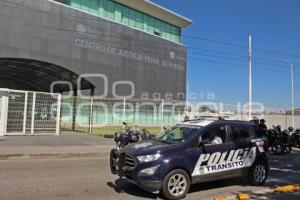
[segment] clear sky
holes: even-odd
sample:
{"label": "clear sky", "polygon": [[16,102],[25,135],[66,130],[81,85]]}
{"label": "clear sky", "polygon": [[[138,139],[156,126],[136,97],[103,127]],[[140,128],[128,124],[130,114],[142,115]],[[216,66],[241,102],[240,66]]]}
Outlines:
{"label": "clear sky", "polygon": [[[261,102],[270,107],[290,107],[290,101],[291,86],[290,75],[290,67],[281,60],[286,59],[289,63],[294,63],[295,73],[295,90],[296,94],[295,101],[297,107],[300,107],[300,0],[294,0],[210,0],[153,0],[157,3],[193,20],[193,24],[183,31],[183,42],[188,48],[188,79],[190,91],[199,93],[198,99],[203,100],[201,94],[205,97],[208,92],[214,92],[216,96],[216,101],[233,104],[238,102],[245,103],[248,97],[248,73],[247,48],[243,47],[237,45],[248,46],[248,36],[251,32],[253,43],[253,89],[253,95],[254,101]],[[283,54],[273,53],[259,50],[258,49],[280,52]]]}

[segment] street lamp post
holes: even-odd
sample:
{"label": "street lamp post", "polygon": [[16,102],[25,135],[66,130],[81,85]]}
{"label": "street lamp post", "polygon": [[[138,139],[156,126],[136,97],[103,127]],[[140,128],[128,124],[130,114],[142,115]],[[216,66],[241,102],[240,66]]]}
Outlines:
{"label": "street lamp post", "polygon": [[[295,118],[294,113],[295,115],[294,110],[295,110],[294,105],[295,107],[294,102],[294,75],[293,64],[290,64],[291,80],[291,105],[292,121],[292,126],[295,127]],[[288,61],[287,60],[283,60],[283,62],[288,64]]]}
{"label": "street lamp post", "polygon": [[248,120],[251,120],[252,118],[252,38],[250,34],[249,36],[249,59],[248,76]]}
{"label": "street lamp post", "polygon": [[290,65],[291,69],[291,91],[292,101],[291,99],[292,103],[292,125],[294,129],[295,125],[295,118],[294,113],[295,115],[294,110],[295,109],[294,106],[295,106],[294,103],[294,77],[293,64]]}

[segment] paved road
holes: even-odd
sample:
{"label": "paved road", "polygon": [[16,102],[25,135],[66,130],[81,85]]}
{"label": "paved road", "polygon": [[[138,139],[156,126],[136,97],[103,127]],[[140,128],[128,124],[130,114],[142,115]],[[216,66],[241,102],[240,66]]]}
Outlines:
{"label": "paved road", "polygon": [[[120,199],[124,200],[139,199],[155,199],[160,198],[155,195],[149,194],[126,182],[117,179],[109,174],[108,161],[108,157],[99,157],[97,158],[65,159],[36,160],[32,159],[16,160],[6,160],[0,161],[0,199],[5,200],[98,200],[102,199],[109,200],[113,200]],[[245,181],[237,180],[226,180],[228,181],[215,182],[203,184],[199,184],[192,187],[187,199],[213,199],[213,197],[223,195],[231,195],[236,192],[245,191],[249,193],[263,189],[264,188],[248,187]],[[290,183],[300,183],[300,152],[282,157],[273,157],[272,166],[271,177],[268,181],[267,186],[272,186]],[[251,193],[259,199],[265,199],[265,197],[271,199],[269,194],[255,194]],[[288,199],[299,199],[300,193],[292,193]],[[287,195],[277,195],[275,199],[283,198],[287,199]]]}
{"label": "paved road", "polygon": [[0,137],[0,160],[5,158],[14,157],[19,157],[31,155],[39,156],[44,157],[48,157],[45,155],[58,154],[62,154],[60,155],[69,154],[80,154],[78,153],[87,154],[94,154],[105,155],[109,154],[110,149],[114,147],[113,140],[89,135],[79,134],[74,134],[70,135],[50,136],[28,136]]}

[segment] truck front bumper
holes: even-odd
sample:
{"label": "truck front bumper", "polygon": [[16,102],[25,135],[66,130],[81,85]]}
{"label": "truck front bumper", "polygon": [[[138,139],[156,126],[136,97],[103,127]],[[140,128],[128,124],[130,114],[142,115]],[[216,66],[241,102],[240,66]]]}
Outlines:
{"label": "truck front bumper", "polygon": [[146,163],[144,164],[137,165],[133,168],[127,168],[129,167],[124,165],[124,156],[121,155],[119,151],[115,150],[114,149],[111,153],[110,158],[110,166],[112,174],[116,174],[127,179],[130,182],[141,188],[150,192],[154,192],[159,191],[161,187],[161,183],[159,169],[159,165],[156,164],[158,167],[154,173],[150,175],[141,174],[140,172],[144,169],[153,167],[153,163],[151,164]]}
{"label": "truck front bumper", "polygon": [[156,192],[160,190],[161,188],[161,181],[156,178],[157,177],[149,176],[139,176],[133,177],[129,175],[126,173],[125,177],[128,181],[145,190],[151,192]]}

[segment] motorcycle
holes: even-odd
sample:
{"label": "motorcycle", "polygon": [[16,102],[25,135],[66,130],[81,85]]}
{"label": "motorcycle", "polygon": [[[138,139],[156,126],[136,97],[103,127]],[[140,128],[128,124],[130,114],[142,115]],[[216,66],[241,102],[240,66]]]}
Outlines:
{"label": "motorcycle", "polygon": [[116,146],[115,148],[111,150],[110,155],[110,162],[111,170],[112,174],[116,174],[118,170],[118,161],[121,149],[130,144],[146,140],[151,139],[151,137],[149,131],[145,129],[140,130],[138,129],[131,129],[126,122],[123,122],[123,129],[118,132],[117,131],[114,135],[114,139]]}
{"label": "motorcycle", "polygon": [[293,133],[291,137],[292,137],[293,145],[295,147],[300,148],[300,129],[295,129],[297,130]]}
{"label": "motorcycle", "polygon": [[281,140],[283,147],[285,151],[284,153],[291,153],[293,145],[293,141],[291,136],[292,134],[292,130],[291,132],[289,128],[288,130],[284,130],[281,135]]}
{"label": "motorcycle", "polygon": [[291,138],[289,130],[281,131],[281,127],[279,126],[273,126],[273,129],[267,131],[267,136],[270,146],[271,150],[274,154],[278,154],[278,155],[286,153],[290,153],[292,150],[292,138]]}

